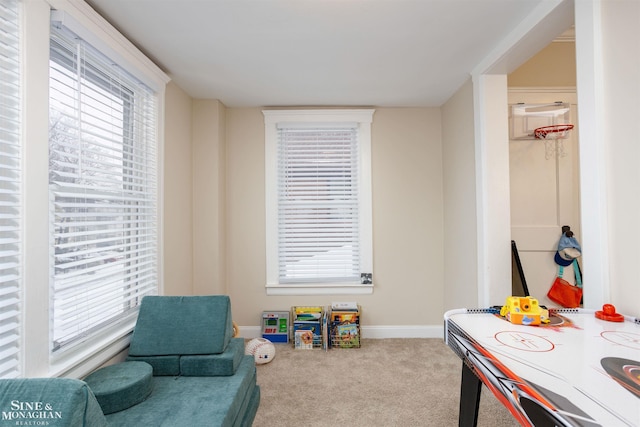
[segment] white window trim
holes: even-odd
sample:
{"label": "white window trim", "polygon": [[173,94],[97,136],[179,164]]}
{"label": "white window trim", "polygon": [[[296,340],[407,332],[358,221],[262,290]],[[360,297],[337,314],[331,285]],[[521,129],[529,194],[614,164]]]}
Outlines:
{"label": "white window trim", "polygon": [[330,284],[324,283],[280,284],[278,280],[278,220],[277,175],[278,171],[277,156],[278,135],[276,126],[280,123],[342,123],[347,122],[358,123],[360,151],[360,215],[361,263],[362,271],[373,273],[372,215],[371,178],[371,125],[375,109],[331,109],[327,110],[263,110],[265,125],[265,197],[266,239],[266,295],[321,295],[372,294],[374,284]]}

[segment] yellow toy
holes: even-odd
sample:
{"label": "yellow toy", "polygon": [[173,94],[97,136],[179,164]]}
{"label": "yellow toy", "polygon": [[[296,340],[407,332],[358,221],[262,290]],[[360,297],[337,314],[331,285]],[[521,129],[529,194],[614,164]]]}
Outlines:
{"label": "yellow toy", "polygon": [[529,297],[523,297],[511,296],[506,299],[506,304],[501,308],[500,315],[504,317],[512,323],[516,324],[529,325],[533,326],[549,322],[548,317],[548,311],[540,308],[537,299]]}

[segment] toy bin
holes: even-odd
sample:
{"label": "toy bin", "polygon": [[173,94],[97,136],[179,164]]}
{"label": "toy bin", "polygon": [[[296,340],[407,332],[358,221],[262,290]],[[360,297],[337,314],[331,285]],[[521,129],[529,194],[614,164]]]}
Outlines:
{"label": "toy bin", "polygon": [[293,325],[291,338],[295,349],[303,349],[326,348],[326,343],[325,334],[326,317],[324,308],[319,306],[294,306],[291,310],[291,316]]}
{"label": "toy bin", "polygon": [[358,304],[357,309],[332,310],[329,317],[330,344],[332,348],[359,348],[361,345],[360,319],[361,309]]}

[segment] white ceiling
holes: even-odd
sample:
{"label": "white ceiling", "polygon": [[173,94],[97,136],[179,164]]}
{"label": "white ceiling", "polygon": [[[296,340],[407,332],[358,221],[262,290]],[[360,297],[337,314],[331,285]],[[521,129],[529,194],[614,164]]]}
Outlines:
{"label": "white ceiling", "polygon": [[[471,71],[543,3],[550,0],[86,0],[89,4],[165,71],[174,82],[194,98],[215,99],[230,107],[283,106],[440,106],[468,79]],[[548,36],[550,41],[557,33]],[[535,52],[525,54],[525,59]]]}

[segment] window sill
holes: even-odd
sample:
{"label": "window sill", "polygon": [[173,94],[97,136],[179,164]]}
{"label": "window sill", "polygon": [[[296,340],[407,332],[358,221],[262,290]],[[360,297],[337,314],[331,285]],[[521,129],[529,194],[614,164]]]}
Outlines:
{"label": "window sill", "polygon": [[49,371],[48,376],[53,377],[82,378],[92,372],[106,363],[111,359],[128,348],[130,343],[131,333],[135,324],[135,318],[112,328],[86,342],[59,354],[55,354],[51,356]]}
{"label": "window sill", "polygon": [[290,285],[266,284],[266,294],[269,295],[358,295],[373,294],[373,284],[348,284],[334,284],[336,285],[320,284]]}

